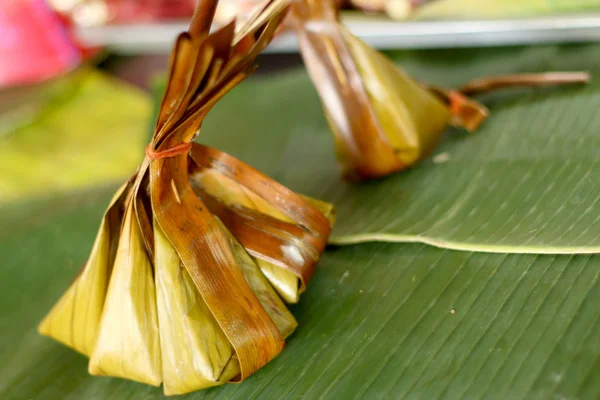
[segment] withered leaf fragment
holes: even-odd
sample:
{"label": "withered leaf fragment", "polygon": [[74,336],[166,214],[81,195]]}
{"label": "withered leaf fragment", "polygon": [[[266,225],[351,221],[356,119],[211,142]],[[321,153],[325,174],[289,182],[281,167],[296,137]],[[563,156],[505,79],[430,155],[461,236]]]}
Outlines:
{"label": "withered leaf fragment", "polygon": [[189,31],[178,36],[171,60],[171,68],[153,139],[147,149],[147,156],[133,178],[117,193],[105,216],[89,261],[71,287],[40,325],[39,331],[89,356],[90,374],[121,377],[155,385],[163,383],[165,394],[174,395],[245,379],[280,353],[285,339],[295,330],[297,323],[282,301],[295,302],[303,290],[325,246],[333,221],[333,208],[328,204],[296,194],[247,165],[222,152],[190,142],[198,135],[203,119],[215,103],[250,73],[256,56],[267,46],[285,13],[288,1],[269,0],[238,30],[233,22],[209,34],[217,1],[200,1]]}
{"label": "withered leaf fragment", "polygon": [[[577,73],[527,74],[476,81],[474,85],[469,84],[458,90],[439,88],[417,82],[382,54],[371,48],[350,33],[337,19],[337,13],[332,0],[295,0],[291,8],[290,19],[295,29],[304,63],[320,96],[325,113],[335,139],[337,153],[345,177],[349,179],[369,179],[382,177],[411,166],[430,153],[437,145],[445,129],[451,124],[473,131],[485,120],[489,113],[486,107],[466,96],[508,86],[538,86],[542,84],[575,83],[587,81],[587,74]],[[475,85],[479,90],[471,90]],[[559,74],[562,79],[556,79]]]}

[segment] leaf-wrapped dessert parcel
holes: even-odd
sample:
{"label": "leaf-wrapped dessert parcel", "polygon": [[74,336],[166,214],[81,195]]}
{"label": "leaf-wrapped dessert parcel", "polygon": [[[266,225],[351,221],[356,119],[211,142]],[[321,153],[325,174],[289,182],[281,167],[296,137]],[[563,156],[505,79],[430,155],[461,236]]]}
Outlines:
{"label": "leaf-wrapped dessert parcel", "polygon": [[90,357],[89,374],[120,377],[157,386],[163,383],[166,395],[180,394],[247,378],[281,352],[286,339],[298,325],[282,300],[292,303],[298,300],[325,245],[331,229],[333,210],[328,204],[296,194],[240,161],[218,150],[192,143],[206,114],[217,101],[249,74],[256,56],[267,46],[286,10],[287,1],[271,0],[236,31],[234,22],[208,34],[217,1],[200,1],[189,31],[178,36],[171,60],[170,73],[152,141],[146,151],[147,155],[137,172],[115,195],[104,216],[89,259],[71,286],[40,324],[38,331]]}
{"label": "leaf-wrapped dessert parcel", "polygon": [[353,35],[337,20],[337,12],[332,0],[295,0],[290,11],[290,23],[294,26],[305,65],[318,92],[328,121],[335,138],[336,150],[345,177],[351,179],[368,179],[382,177],[411,166],[430,153],[437,145],[443,133],[449,125],[460,126],[472,132],[489,116],[487,108],[467,96],[509,86],[537,86],[551,84],[586,82],[589,78],[586,73],[570,72],[503,76],[474,81],[457,90],[438,88],[417,82],[385,56],[371,48]]}

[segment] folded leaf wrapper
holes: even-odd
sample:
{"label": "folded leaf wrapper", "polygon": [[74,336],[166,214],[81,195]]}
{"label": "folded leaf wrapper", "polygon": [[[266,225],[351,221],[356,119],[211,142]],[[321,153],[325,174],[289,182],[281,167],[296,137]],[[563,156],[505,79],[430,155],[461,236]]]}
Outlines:
{"label": "folded leaf wrapper", "polygon": [[269,1],[236,31],[234,23],[208,34],[216,1],[201,2],[194,17],[190,31],[179,36],[172,56],[170,75],[158,118],[154,137],[147,150],[147,156],[135,175],[117,193],[105,215],[89,261],[69,289],[40,325],[39,331],[90,357],[89,370],[90,374],[121,377],[157,386],[163,383],[165,394],[176,395],[247,378],[281,352],[286,339],[298,325],[283,302],[297,302],[325,246],[333,221],[333,207],[325,203],[298,195],[233,157],[215,149],[190,142],[198,135],[203,118],[217,101],[249,74],[255,58],[271,39],[286,11],[287,1]]}
{"label": "folded leaf wrapper", "polygon": [[[468,90],[451,90],[418,83],[387,58],[358,39],[337,21],[337,13],[332,0],[313,1],[305,0],[296,0],[291,9],[290,18],[297,34],[301,53],[308,71],[320,96],[327,119],[335,138],[336,150],[346,179],[368,179],[382,177],[411,166],[430,153],[437,145],[443,133],[449,125],[459,126],[473,132],[488,116],[487,108],[468,97]],[[588,79],[576,74],[565,82],[553,80],[542,74],[544,84],[584,82]],[[522,79],[520,85],[531,86],[536,84]],[[488,86],[488,90],[500,88],[492,84]]]}
{"label": "folded leaf wrapper", "polygon": [[91,355],[89,366],[90,374],[122,377],[157,386],[161,383],[161,358],[154,281],[151,263],[147,253],[135,215],[134,207],[128,206],[121,230],[121,235],[100,322],[98,337]]}

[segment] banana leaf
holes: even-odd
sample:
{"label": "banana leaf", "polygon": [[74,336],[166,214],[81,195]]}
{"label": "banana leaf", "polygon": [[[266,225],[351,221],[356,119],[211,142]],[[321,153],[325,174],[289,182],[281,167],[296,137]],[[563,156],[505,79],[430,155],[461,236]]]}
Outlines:
{"label": "banana leaf", "polygon": [[147,139],[148,119],[151,113],[152,103],[149,96],[102,73],[84,68],[39,88],[30,90],[35,98],[44,98],[43,102],[35,107],[24,105],[6,114],[16,116],[32,108],[25,118],[12,118],[13,124],[0,119],[0,203],[7,203],[26,196],[47,196],[52,192],[64,192],[75,189],[94,187],[107,181],[125,178],[134,171],[142,157],[139,151]]}
{"label": "banana leaf", "polygon": [[[597,399],[600,395],[600,255],[512,255],[453,251],[417,244],[370,243],[327,250],[301,302],[292,309],[300,325],[282,354],[243,383],[190,394],[185,399],[310,398],[450,398]],[[114,190],[103,190],[70,194],[70,205],[28,226],[16,226],[0,239],[0,252],[3,256],[0,326],[0,399],[163,399],[162,389],[123,380],[88,376],[85,357],[37,334],[34,327],[71,280],[79,265],[84,262],[96,234],[98,222]],[[1,208],[0,219],[9,210]]]}
{"label": "banana leaf", "polygon": [[[491,116],[474,135],[450,128],[436,152],[413,168],[375,182],[352,184],[341,181],[334,154],[334,146],[315,91],[304,71],[294,71],[276,79],[269,78],[259,79],[237,88],[209,115],[202,140],[209,145],[223,149],[260,169],[294,190],[336,204],[338,217],[331,241],[335,244],[357,243],[366,241],[423,242],[446,248],[476,251],[527,253],[592,253],[600,251],[600,204],[597,194],[600,190],[600,165],[597,153],[600,124],[600,81],[593,77],[600,75],[600,46],[596,45],[493,49],[449,50],[390,54],[396,61],[420,80],[447,87],[454,87],[470,78],[497,74],[554,70],[589,70],[593,76],[590,85],[557,88],[509,90],[481,98],[491,111]],[[228,112],[234,108],[242,117],[233,119]]]}
{"label": "banana leaf", "polygon": [[[282,354],[240,385],[232,385],[187,395],[188,399],[311,398],[453,398],[596,399],[600,397],[600,255],[568,255],[496,254],[440,249],[419,244],[369,243],[326,250],[300,303],[290,307],[299,324]],[[580,211],[580,203],[566,201],[573,190],[583,204],[594,204],[598,172],[594,164],[597,86],[556,90],[513,91],[485,98],[494,114],[479,133],[468,137],[464,132],[450,131],[437,154],[410,170],[382,181],[353,185],[340,182],[331,138],[314,89],[304,72],[293,72],[288,75],[252,80],[233,90],[205,121],[201,140],[224,149],[310,197],[323,193],[337,200],[339,224],[346,230],[361,221],[390,222],[409,217],[422,206],[420,218],[432,211],[431,203],[456,201],[450,196],[464,184],[457,171],[474,174],[489,160],[507,172],[529,168],[531,177],[542,179],[528,191],[541,202],[535,212],[541,218],[559,210],[553,224],[564,224],[594,240],[596,208],[592,207],[586,222],[570,223],[569,216]],[[24,199],[0,206],[0,252],[3,256],[0,299],[0,399],[144,399],[163,398],[161,389],[115,378],[89,377],[86,358],[36,333],[35,327],[86,260],[105,209],[117,185],[31,200]],[[467,77],[510,72],[586,68],[597,72],[600,59],[599,46],[447,51],[393,55],[410,73],[434,83],[455,86]],[[576,168],[571,179],[552,180],[549,176],[558,161],[590,170],[586,175]],[[516,147],[509,147],[512,131],[524,124],[531,129],[520,131]],[[504,193],[494,187],[479,207],[492,207],[491,199]],[[485,221],[457,219],[462,230]],[[433,184],[441,186],[428,203],[422,203]],[[543,168],[527,163],[535,156],[543,160]],[[472,183],[488,187],[494,182],[480,179]],[[550,186],[554,199],[538,189]],[[552,188],[553,181],[564,189],[564,193]],[[515,235],[527,236],[518,225]],[[460,201],[449,210],[460,211]],[[519,202],[507,196],[511,207]]]}

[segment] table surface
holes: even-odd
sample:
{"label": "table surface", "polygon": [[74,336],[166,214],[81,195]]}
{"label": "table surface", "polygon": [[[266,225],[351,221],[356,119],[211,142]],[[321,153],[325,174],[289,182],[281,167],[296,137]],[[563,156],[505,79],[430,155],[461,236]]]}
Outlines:
{"label": "table surface", "polygon": [[[412,21],[394,21],[384,17],[368,16],[351,13],[341,18],[345,25],[356,35],[372,46],[381,49],[402,49],[494,46],[526,44],[591,42],[600,40],[600,13],[592,13],[569,15],[556,15],[531,18],[484,20]],[[107,46],[111,51],[128,54],[151,53],[164,53],[170,50],[173,42],[178,33],[187,30],[189,21],[182,21],[173,23],[153,24],[114,25],[99,27],[79,28],[75,33],[82,42],[92,45]],[[293,53],[297,51],[297,44],[293,34],[284,34],[274,40],[266,52],[277,53]]]}

